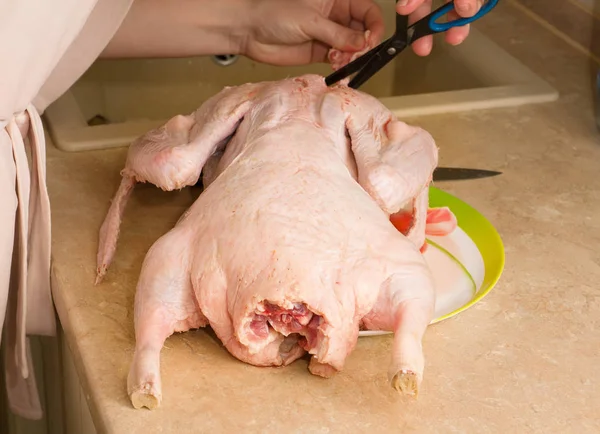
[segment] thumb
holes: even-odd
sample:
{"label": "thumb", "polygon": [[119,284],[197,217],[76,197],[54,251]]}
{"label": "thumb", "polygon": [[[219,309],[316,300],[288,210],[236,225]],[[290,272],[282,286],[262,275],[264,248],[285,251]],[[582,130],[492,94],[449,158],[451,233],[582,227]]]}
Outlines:
{"label": "thumb", "polygon": [[310,38],[315,39],[336,49],[343,51],[358,51],[363,48],[366,42],[364,36],[364,32],[360,32],[338,24],[320,15],[317,19],[309,20],[306,25],[305,32]]}

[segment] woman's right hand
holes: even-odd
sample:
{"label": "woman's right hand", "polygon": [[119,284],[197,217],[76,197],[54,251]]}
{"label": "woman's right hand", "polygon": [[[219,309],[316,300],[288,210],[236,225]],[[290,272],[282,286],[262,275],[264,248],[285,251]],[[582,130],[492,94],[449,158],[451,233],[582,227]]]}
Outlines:
{"label": "woman's right hand", "polygon": [[[409,23],[413,23],[428,15],[432,10],[432,0],[398,0],[396,6],[396,11],[402,15],[409,15]],[[462,17],[464,18],[471,17],[477,13],[483,4],[483,0],[455,0],[455,12],[448,14],[448,20],[454,20]],[[463,42],[469,34],[469,25],[449,29],[445,35],[445,41],[453,45],[457,45]],[[411,45],[416,55],[425,56],[429,55],[432,49],[433,40],[432,36],[426,36],[416,41]]]}

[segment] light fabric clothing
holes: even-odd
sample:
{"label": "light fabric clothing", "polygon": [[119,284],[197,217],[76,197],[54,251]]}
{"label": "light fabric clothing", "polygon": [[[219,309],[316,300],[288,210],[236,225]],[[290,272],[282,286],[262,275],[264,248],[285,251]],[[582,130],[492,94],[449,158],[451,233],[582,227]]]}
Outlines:
{"label": "light fabric clothing", "polygon": [[40,115],[46,107],[65,92],[89,67],[105,47],[120,25],[133,0],[0,0],[0,60],[2,67],[0,74],[0,332],[3,341],[9,406],[14,413],[29,419],[40,419],[42,412],[32,367],[32,360],[27,335],[55,336],[56,332],[55,316],[50,284],[50,208],[46,186],[46,152],[43,128]]}

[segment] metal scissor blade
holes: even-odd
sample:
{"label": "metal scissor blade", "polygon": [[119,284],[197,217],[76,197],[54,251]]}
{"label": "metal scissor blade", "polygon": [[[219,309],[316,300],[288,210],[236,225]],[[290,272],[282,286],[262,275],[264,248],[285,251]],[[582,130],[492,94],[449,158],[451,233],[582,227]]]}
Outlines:
{"label": "metal scissor blade", "polygon": [[396,30],[393,35],[369,51],[325,78],[326,86],[330,86],[350,76],[355,73],[357,73],[347,85],[351,88],[357,89],[386,65],[408,45],[408,16],[396,14]]}
{"label": "metal scissor blade", "polygon": [[325,78],[326,85],[330,86],[342,80],[359,71],[367,65],[377,53],[381,47],[382,43],[361,56],[357,58],[343,67],[334,72]]}
{"label": "metal scissor blade", "polygon": [[377,51],[370,60],[356,75],[348,84],[349,88],[357,89],[396,57],[396,56],[403,48],[399,42],[395,38],[391,38],[380,45]]}
{"label": "metal scissor blade", "polygon": [[433,181],[440,181],[463,180],[486,178],[496,176],[502,174],[502,172],[480,169],[450,167],[438,167],[434,170],[433,177]]}

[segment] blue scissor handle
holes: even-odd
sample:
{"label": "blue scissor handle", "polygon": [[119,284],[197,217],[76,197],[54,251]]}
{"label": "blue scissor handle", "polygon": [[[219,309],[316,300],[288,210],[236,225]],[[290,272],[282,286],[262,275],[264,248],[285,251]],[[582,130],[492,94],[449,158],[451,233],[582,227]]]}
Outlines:
{"label": "blue scissor handle", "polygon": [[430,29],[435,33],[444,32],[452,28],[465,25],[477,20],[485,15],[493,9],[497,4],[499,0],[488,0],[474,16],[467,18],[461,18],[443,23],[437,23],[436,21],[454,9],[454,0],[441,7],[432,13],[429,18],[428,24]]}

